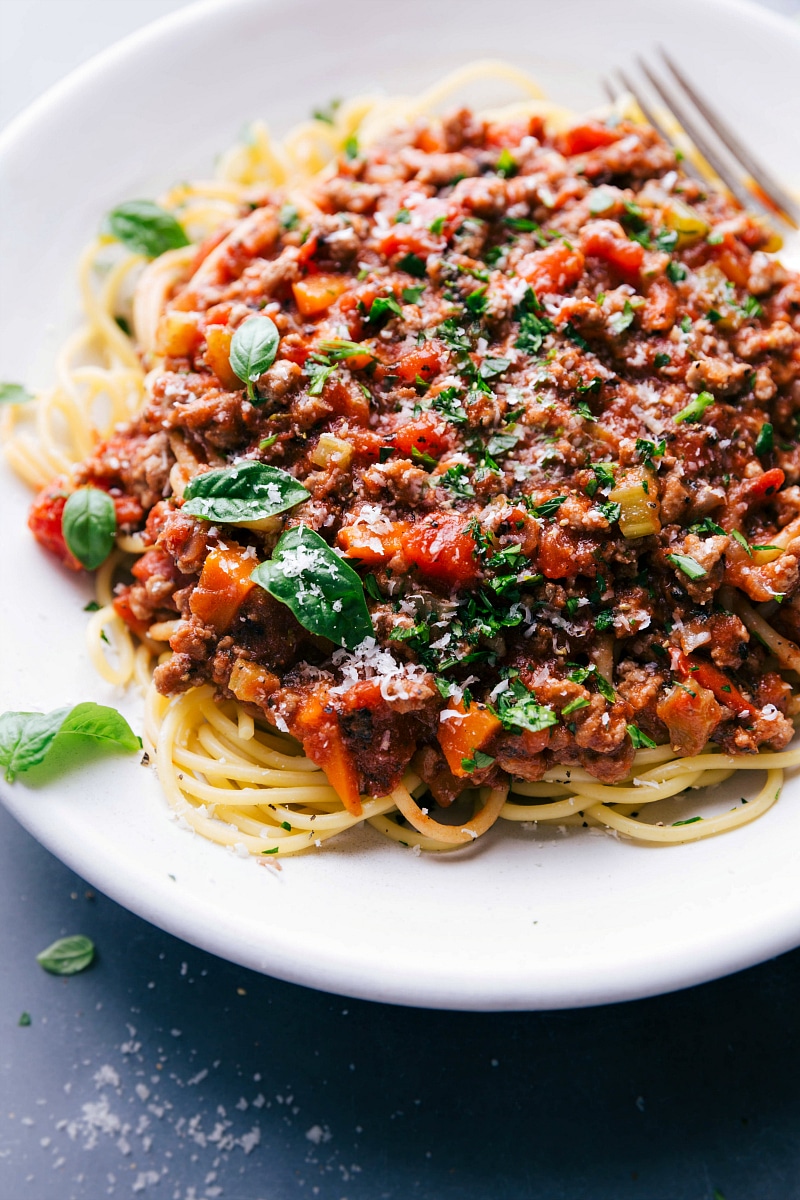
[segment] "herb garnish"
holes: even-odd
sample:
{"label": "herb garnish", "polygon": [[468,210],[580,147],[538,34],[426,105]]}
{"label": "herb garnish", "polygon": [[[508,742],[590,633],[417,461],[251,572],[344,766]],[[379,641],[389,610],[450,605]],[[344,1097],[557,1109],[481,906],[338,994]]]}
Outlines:
{"label": "herb garnish", "polygon": [[310,492],[291,475],[278,468],[253,460],[238,463],[228,468],[218,469],[193,477],[185,489],[183,511],[202,520],[233,524],[249,523],[263,520],[294,507],[308,498]]}
{"label": "herb garnish", "polygon": [[68,736],[126,751],[135,751],[141,748],[141,740],[134,734],[125,720],[115,709],[87,702],[73,707],[63,707],[47,713],[27,712],[6,712],[0,716],[0,767],[4,768],[6,781],[12,782],[17,775],[39,765],[46,759],[54,759],[69,746]]}
{"label": "herb garnish", "polygon": [[263,314],[247,318],[238,328],[231,339],[230,350],[230,365],[236,376],[246,384],[248,397],[251,403],[259,404],[253,385],[259,378],[274,362],[280,341],[280,333],[272,320]]}
{"label": "herb garnish", "polygon": [[68,497],[62,516],[62,531],[67,548],[86,569],[93,570],[100,566],[107,558],[114,546],[117,527],[116,511],[113,500],[106,491],[92,486],[78,489]]}
{"label": "herb garnish", "polygon": [[93,942],[85,935],[72,935],[57,940],[36,956],[36,960],[43,969],[52,974],[63,976],[69,976],[83,971],[91,964],[95,956],[95,948]]}
{"label": "herb garnish", "polygon": [[277,543],[271,559],[258,565],[250,577],[274,597],[290,609],[300,624],[309,631],[353,650],[366,638],[375,636],[366,603],[362,582],[354,570],[315,532],[303,524],[286,531]]}
{"label": "herb garnish", "polygon": [[692,556],[677,554],[666,554],[667,560],[679,569],[692,580],[704,578],[708,573]]}
{"label": "herb garnish", "polygon": [[107,231],[130,250],[151,259],[158,257],[167,251],[191,244],[183,228],[173,214],[153,202],[144,200],[126,202],[113,209],[106,218]]}

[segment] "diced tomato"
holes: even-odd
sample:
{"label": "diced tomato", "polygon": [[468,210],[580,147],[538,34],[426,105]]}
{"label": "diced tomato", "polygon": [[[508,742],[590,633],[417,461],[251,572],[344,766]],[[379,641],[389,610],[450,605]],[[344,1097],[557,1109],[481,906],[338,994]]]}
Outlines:
{"label": "diced tomato", "polygon": [[440,373],[442,366],[441,349],[438,344],[432,342],[416,348],[404,355],[387,369],[387,373],[397,375],[404,383],[414,383],[418,377],[427,382]]}
{"label": "diced tomato", "polygon": [[426,229],[402,223],[393,225],[378,241],[378,249],[381,254],[388,258],[398,254],[404,255],[412,253],[424,260],[431,253],[441,244],[441,240]]}
{"label": "diced tomato", "polygon": [[357,560],[365,565],[373,566],[385,563],[401,550],[403,536],[410,527],[408,522],[400,521],[392,523],[386,522],[386,530],[380,527],[377,531],[362,523],[342,528],[337,536],[337,544],[345,550],[346,557]]}
{"label": "diced tomato", "polygon": [[375,462],[379,459],[381,447],[386,444],[385,438],[369,429],[357,428],[347,428],[341,435],[352,445],[355,456],[362,460]]}
{"label": "diced tomato", "polygon": [[690,687],[693,680],[702,687],[710,691],[719,703],[739,713],[747,712],[750,717],[757,715],[758,710],[742,693],[726,674],[710,662],[690,656],[681,655],[675,668]]}
{"label": "diced tomato", "polygon": [[565,131],[556,137],[556,147],[560,153],[567,157],[585,153],[598,148],[612,144],[620,139],[620,132],[594,120],[589,120]]}
{"label": "diced tomato", "polygon": [[300,739],[308,756],[324,770],[331,785],[350,813],[356,816],[361,815],[362,810],[355,759],[345,744],[336,714],[327,710],[317,695],[310,695],[292,721],[292,732]]}
{"label": "diced tomato", "polygon": [[297,263],[305,268],[309,274],[317,274],[318,268],[312,261],[318,249],[318,238],[316,234],[312,234],[306,240],[297,252]]}
{"label": "diced tomato", "polygon": [[63,512],[69,492],[64,486],[65,480],[57,479],[41,491],[32,504],[28,519],[28,525],[38,542],[71,570],[80,571],[84,568],[67,548],[62,531],[62,522]]}
{"label": "diced tomato", "polygon": [[644,257],[644,249],[642,245],[627,238],[622,228],[617,222],[600,220],[588,222],[584,227],[581,234],[581,244],[585,255],[602,259],[624,276],[631,278],[638,278]]}
{"label": "diced tomato", "polygon": [[563,293],[578,282],[582,277],[584,269],[584,256],[580,250],[569,246],[564,241],[558,241],[547,247],[524,256],[517,265],[517,274],[526,280],[537,293]]}
{"label": "diced tomato", "polygon": [[677,292],[673,284],[667,278],[660,277],[653,280],[647,292],[645,304],[641,312],[641,328],[648,332],[661,331],[665,332],[671,329],[675,323],[677,308]]}
{"label": "diced tomato", "polygon": [[310,275],[292,284],[292,288],[296,304],[302,316],[312,316],[327,310],[347,288],[349,282],[345,276],[329,274]]}
{"label": "diced tomato", "polygon": [[499,718],[484,706],[474,703],[467,710],[462,703],[450,700],[445,711],[460,715],[440,721],[437,736],[450,771],[460,779],[475,773],[463,765],[464,761],[473,759],[476,751],[481,750],[502,727]]}
{"label": "diced tomato", "polygon": [[562,529],[558,524],[548,523],[542,530],[539,543],[537,565],[539,570],[549,579],[571,578],[578,574],[587,574],[592,576],[596,573],[597,565],[595,560],[596,546],[591,540],[581,538],[567,529]]}
{"label": "diced tomato", "polygon": [[446,149],[445,144],[432,127],[428,126],[424,126],[418,134],[415,143],[417,147],[427,153],[436,153]]}
{"label": "diced tomato", "polygon": [[743,288],[747,288],[751,267],[752,253],[732,232],[728,232],[723,235],[723,241],[711,248],[711,259],[721,269],[731,282]]}
{"label": "diced tomato", "polygon": [[143,639],[148,635],[149,623],[136,617],[131,608],[128,590],[116,596],[113,602],[113,607],[116,613],[139,638]]}
{"label": "diced tomato", "polygon": [[[144,509],[136,497],[128,494],[119,492],[115,489],[110,492],[115,508],[117,524],[120,528],[137,526],[142,522],[144,515]],[[103,486],[98,483],[98,487]]]}
{"label": "diced tomato", "polygon": [[182,578],[189,582],[189,577],[183,577],[174,562],[173,558],[158,547],[152,547],[139,557],[131,568],[131,572],[141,583],[145,583],[152,578],[159,578],[177,581]]}
{"label": "diced tomato", "polygon": [[468,586],[479,577],[480,568],[475,556],[475,542],[473,536],[466,529],[466,518],[462,515],[446,512],[428,516],[411,527],[402,538],[403,549],[408,559],[426,576],[450,587]]}
{"label": "diced tomato", "polygon": [[446,425],[429,414],[424,414],[407,422],[396,431],[393,436],[394,445],[401,454],[409,458],[414,448],[421,453],[426,453],[436,458],[448,447],[450,441]]}
{"label": "diced tomato", "polygon": [[198,586],[192,594],[190,602],[191,611],[205,624],[211,626],[219,633],[224,633],[231,625],[237,612],[255,584],[250,576],[258,561],[239,546],[231,545],[226,548],[215,547],[210,550],[204,562]]}
{"label": "diced tomato", "polygon": [[785,473],[780,468],[772,468],[754,480],[748,488],[748,492],[751,499],[758,499],[770,497],[782,487],[785,480]]}
{"label": "diced tomato", "polygon": [[336,414],[346,417],[360,425],[364,425],[369,421],[370,405],[369,399],[354,382],[345,382],[335,374],[326,384],[323,391],[324,400]]}

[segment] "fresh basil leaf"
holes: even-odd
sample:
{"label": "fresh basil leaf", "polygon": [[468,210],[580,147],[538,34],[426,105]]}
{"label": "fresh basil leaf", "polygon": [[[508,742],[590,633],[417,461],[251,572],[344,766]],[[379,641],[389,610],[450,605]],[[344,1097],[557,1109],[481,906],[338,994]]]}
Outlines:
{"label": "fresh basil leaf", "polygon": [[278,468],[256,461],[246,461],[228,468],[218,469],[194,477],[185,488],[183,511],[202,520],[236,525],[263,520],[292,508],[309,497],[308,490],[290,474]]}
{"label": "fresh basil leaf", "polygon": [[0,403],[5,403],[18,404],[27,403],[34,399],[34,396],[21,384],[7,382],[5,383],[0,383]]}
{"label": "fresh basil leaf", "polygon": [[354,570],[336,554],[318,534],[303,524],[288,530],[278,541],[271,560],[259,564],[250,577],[270,594],[290,609],[300,624],[311,632],[352,649],[374,634],[361,580]]}
{"label": "fresh basil leaf", "polygon": [[158,257],[167,251],[190,245],[190,241],[181,225],[171,213],[151,201],[142,200],[123,203],[110,212],[106,220],[107,227],[112,236],[134,252],[152,259]]}
{"label": "fresh basil leaf", "polygon": [[0,764],[4,769],[5,777],[8,782],[13,782],[17,774],[25,771],[42,762],[70,710],[68,706],[47,713],[25,712],[6,712],[0,716]]}
{"label": "fresh basil leaf", "polygon": [[79,736],[97,743],[108,744],[123,750],[134,751],[141,747],[140,739],[134,734],[125,720],[116,710],[87,701],[72,708],[64,707],[48,713],[24,712],[8,712],[0,715],[0,767],[4,767],[6,779],[11,783],[16,775],[42,763],[49,754],[58,738],[68,735]]}
{"label": "fresh basil leaf", "polygon": [[42,968],[52,974],[63,976],[70,976],[83,971],[91,964],[95,956],[95,948],[93,942],[85,935],[72,935],[57,940],[36,956],[36,960]]}
{"label": "fresh basil leaf", "polygon": [[141,739],[133,732],[125,719],[116,709],[91,702],[83,702],[73,707],[64,720],[57,734],[58,738],[70,735],[86,738],[96,743],[107,744],[125,751],[134,752],[141,748]]}
{"label": "fresh basil leaf", "polygon": [[264,315],[257,315],[249,318],[236,330],[231,340],[229,361],[232,369],[239,379],[246,383],[248,396],[252,403],[257,402],[252,384],[274,363],[280,340],[280,333],[272,320]]}
{"label": "fresh basil leaf", "polygon": [[89,486],[75,491],[68,498],[62,514],[62,532],[68,549],[87,570],[94,570],[104,562],[113,549],[117,527],[116,510],[112,499],[104,490]]}

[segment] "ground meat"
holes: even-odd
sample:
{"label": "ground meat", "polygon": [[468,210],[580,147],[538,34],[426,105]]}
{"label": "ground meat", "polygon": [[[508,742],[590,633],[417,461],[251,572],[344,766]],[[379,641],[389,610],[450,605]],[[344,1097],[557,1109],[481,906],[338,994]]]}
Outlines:
{"label": "ground meat", "polygon": [[[743,592],[790,638],[800,638],[800,540],[790,536],[771,562],[764,550],[800,512],[798,277],[762,253],[767,236],[760,224],[683,175],[671,149],[647,126],[589,121],[549,136],[540,118],[516,118],[506,129],[462,109],[441,119],[417,122],[343,161],[313,189],[318,207],[281,222],[282,197],[273,195],[207,245],[195,274],[168,302],[193,336],[150,374],[144,411],[38,499],[30,523],[42,543],[75,567],[60,531],[66,492],[90,484],[110,493],[123,531],[139,530],[148,549],[114,603],[139,634],[154,622],[175,621],[171,659],[156,670],[156,686],[167,695],[207,681],[296,735],[330,775],[374,796],[395,788],[410,762],[441,805],[473,785],[515,777],[536,781],[553,764],[580,764],[605,783],[623,780],[644,737],[694,754],[710,739],[735,754],[786,744],[787,686],[734,611]],[[313,530],[358,576],[336,608],[373,635],[343,648],[252,579],[252,567],[271,559],[282,533]],[[304,485],[307,498],[256,523],[198,519],[185,512],[184,489],[209,469],[238,470],[242,462],[260,462]],[[280,337],[274,362],[246,389],[231,366],[229,340],[253,314],[268,313]],[[280,568],[296,584],[295,601],[323,585],[297,557]],[[672,236],[675,200],[694,207],[696,232]]]}

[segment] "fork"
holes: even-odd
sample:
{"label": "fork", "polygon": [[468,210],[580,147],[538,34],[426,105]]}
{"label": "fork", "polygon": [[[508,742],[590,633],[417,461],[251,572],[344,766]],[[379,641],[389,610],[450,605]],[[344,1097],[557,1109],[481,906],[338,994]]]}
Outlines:
{"label": "fork", "polygon": [[[682,155],[685,171],[706,185],[722,186],[740,206],[767,217],[782,239],[781,259],[788,266],[800,267],[800,204],[764,165],[760,163],[729,124],[700,92],[664,49],[659,47],[660,67],[664,75],[657,74],[642,57],[637,59],[638,68],[658,102],[652,105],[649,91],[632,75],[620,69],[602,82],[611,103],[617,104],[626,93],[632,96],[644,117],[671,146]],[[682,141],[689,151],[684,153]]]}

